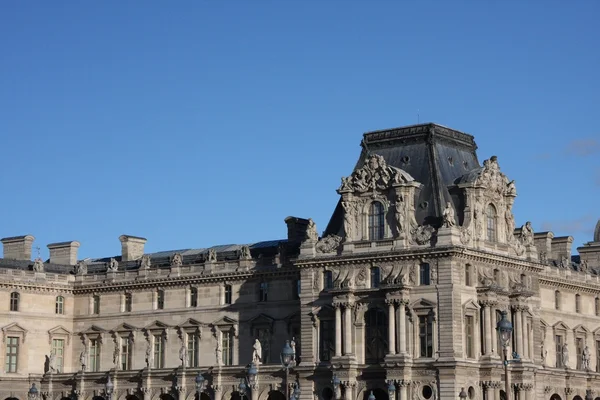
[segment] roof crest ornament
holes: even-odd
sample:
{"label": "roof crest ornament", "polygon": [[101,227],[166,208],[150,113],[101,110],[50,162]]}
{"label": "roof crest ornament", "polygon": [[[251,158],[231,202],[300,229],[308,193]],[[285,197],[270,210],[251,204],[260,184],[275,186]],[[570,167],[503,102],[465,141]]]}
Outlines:
{"label": "roof crest ornament", "polygon": [[373,191],[387,189],[396,184],[401,184],[415,181],[407,172],[395,167],[389,166],[382,155],[374,154],[368,157],[362,167],[353,172],[351,176],[341,178],[342,183],[337,193],[350,192],[355,192],[364,193],[369,191]]}

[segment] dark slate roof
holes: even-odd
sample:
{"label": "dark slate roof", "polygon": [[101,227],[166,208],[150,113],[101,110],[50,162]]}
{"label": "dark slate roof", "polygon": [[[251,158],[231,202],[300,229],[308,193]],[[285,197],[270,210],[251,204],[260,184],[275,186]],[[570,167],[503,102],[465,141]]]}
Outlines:
{"label": "dark slate roof", "polygon": [[[361,168],[369,155],[376,154],[383,156],[388,165],[404,170],[423,186],[415,201],[417,222],[421,224],[426,223],[435,225],[439,222],[446,202],[452,200],[456,206],[459,200],[448,191],[448,186],[453,185],[456,180],[471,171],[481,168],[476,153],[477,148],[473,136],[433,123],[422,124],[365,133],[361,144],[362,150],[354,169]],[[343,210],[339,201],[324,234],[340,234],[342,230],[343,218]]]}
{"label": "dark slate roof", "polygon": [[[184,264],[200,263],[204,261],[207,256],[209,249],[214,249],[217,253],[217,260],[221,261],[236,260],[243,245],[233,244],[219,245],[208,248],[171,250],[145,254],[150,256],[153,267],[169,267],[171,258],[174,254],[179,253],[182,255]],[[107,268],[107,264],[112,257],[119,262],[119,270],[136,270],[139,266],[139,260],[123,262],[120,255],[106,257],[81,260],[88,264],[88,273],[104,273]],[[256,243],[248,244],[252,257],[257,258],[272,257],[277,254],[280,246],[287,246],[287,240],[278,240],[262,241]],[[5,268],[25,270],[32,270],[33,261],[25,260],[13,260],[0,258],[0,268]],[[45,272],[55,273],[72,274],[75,266],[52,264],[46,261],[44,265]],[[297,249],[294,248],[286,249],[291,256]]]}

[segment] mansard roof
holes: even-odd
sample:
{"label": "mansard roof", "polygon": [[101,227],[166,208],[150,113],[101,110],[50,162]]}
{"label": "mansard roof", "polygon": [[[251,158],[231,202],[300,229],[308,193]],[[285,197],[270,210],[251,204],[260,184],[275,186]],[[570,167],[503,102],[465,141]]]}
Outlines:
{"label": "mansard roof", "polygon": [[[473,136],[433,123],[422,124],[369,132],[365,133],[361,144],[362,150],[353,171],[362,168],[368,157],[374,154],[382,156],[388,165],[404,171],[418,182],[423,185],[415,200],[417,222],[421,224],[430,223],[440,220],[445,205],[449,200],[456,204],[458,200],[454,199],[448,189],[455,181],[466,173],[481,167],[477,158],[476,152],[477,148]],[[343,209],[339,201],[324,234],[341,234],[343,222]]]}

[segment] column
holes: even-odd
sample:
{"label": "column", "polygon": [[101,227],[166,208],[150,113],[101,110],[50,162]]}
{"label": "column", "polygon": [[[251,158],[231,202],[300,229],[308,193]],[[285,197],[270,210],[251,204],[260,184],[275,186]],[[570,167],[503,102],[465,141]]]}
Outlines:
{"label": "column", "polygon": [[484,351],[484,355],[491,355],[493,352],[493,348],[494,348],[492,340],[493,340],[491,329],[491,308],[490,303],[486,301],[487,302],[482,302],[483,309],[484,313],[484,344],[485,346]]}
{"label": "column", "polygon": [[[399,304],[399,323],[400,321],[399,328],[399,354],[406,354],[406,309],[405,311],[406,301],[402,299]],[[406,393],[406,388],[404,388],[404,389]]]}
{"label": "column", "polygon": [[395,328],[395,300],[391,299],[387,299],[386,302],[388,305],[388,355],[392,355],[396,354],[395,337],[396,337]]}
{"label": "column", "polygon": [[[399,396],[398,400],[408,400],[408,389],[407,384],[406,382],[403,382],[399,383]],[[405,306],[401,304],[402,308],[403,307]]]}
{"label": "column", "polygon": [[529,359],[529,350],[528,352],[529,344],[529,337],[527,327],[527,317],[526,308],[522,308],[521,314],[522,318],[522,322],[521,327],[522,327],[523,345],[523,353],[522,358],[526,358]]}
{"label": "column", "polygon": [[494,390],[492,386],[493,385],[487,384],[485,387],[485,398],[490,400],[494,400]]}
{"label": "column", "polygon": [[351,316],[352,304],[350,303],[346,303],[344,313],[344,321],[345,325],[344,330],[344,355],[353,354],[352,343],[352,336],[351,332],[352,332]]}
{"label": "column", "polygon": [[489,316],[486,322],[487,327],[486,330],[486,341],[489,336],[490,350],[490,355],[497,354],[501,355],[500,349],[495,349],[496,343],[496,338],[493,333],[494,333],[494,328],[496,316],[495,307],[496,303],[488,302]]}
{"label": "column", "polygon": [[517,306],[513,308],[515,309],[513,325],[514,323],[514,333],[516,336],[516,351],[521,357],[523,354],[523,337],[522,316],[521,307]]}
{"label": "column", "polygon": [[342,354],[342,338],[341,309],[341,305],[338,303],[334,303],[335,311],[335,356],[339,358]]}

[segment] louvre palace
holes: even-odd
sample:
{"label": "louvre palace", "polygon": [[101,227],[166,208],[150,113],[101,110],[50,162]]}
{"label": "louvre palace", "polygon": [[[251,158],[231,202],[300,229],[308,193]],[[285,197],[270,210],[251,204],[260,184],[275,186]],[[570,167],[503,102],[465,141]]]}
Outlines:
{"label": "louvre palace", "polygon": [[282,216],[282,239],[246,244],[146,253],[144,237],[122,235],[109,258],[78,259],[79,241],[48,244],[49,260],[32,259],[33,235],[2,238],[3,257],[0,261],[0,324],[3,348],[0,354],[0,399],[35,400],[418,400],[437,399],[600,400],[600,221],[590,241],[574,250],[572,236],[557,237],[551,232],[534,232],[530,222],[514,220],[512,208],[517,196],[517,184],[501,171],[502,154],[479,162],[473,136],[432,123],[364,133],[357,163],[336,189],[340,199],[321,235],[310,216]]}

